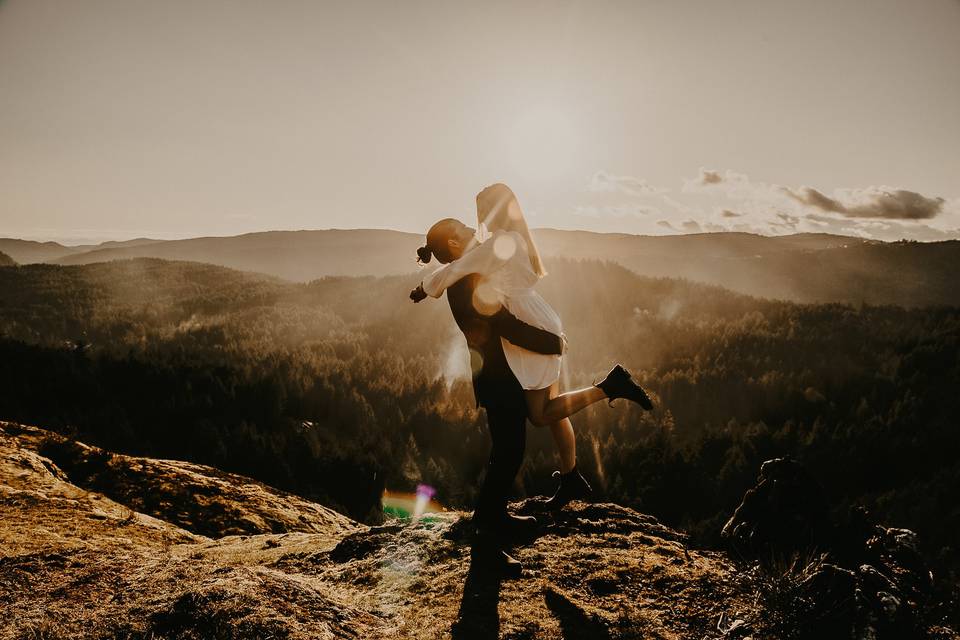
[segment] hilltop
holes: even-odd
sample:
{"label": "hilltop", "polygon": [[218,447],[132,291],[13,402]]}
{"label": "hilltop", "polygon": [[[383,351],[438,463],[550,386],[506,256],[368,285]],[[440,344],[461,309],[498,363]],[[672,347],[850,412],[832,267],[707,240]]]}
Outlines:
{"label": "hilltop", "polygon": [[[259,638],[437,638],[452,633],[459,638],[524,638],[718,638],[735,620],[761,622],[764,614],[751,594],[751,582],[722,553],[688,549],[683,535],[645,515],[613,504],[577,504],[548,524],[537,539],[517,551],[529,571],[526,579],[500,583],[471,570],[466,520],[461,512],[443,512],[420,524],[394,520],[379,526],[365,526],[316,505],[253,481],[199,465],[110,454],[31,427],[0,423],[0,584],[0,616],[14,623],[0,632],[0,638]],[[535,500],[515,505],[521,512],[536,509]],[[210,515],[198,520],[197,507]]]}
{"label": "hilltop", "polygon": [[[514,548],[525,569],[519,580],[505,580],[471,561],[469,515],[458,511],[431,512],[420,521],[396,518],[366,526],[324,507],[256,481],[202,465],[117,454],[33,427],[0,421],[0,617],[12,623],[0,628],[0,640],[28,638],[206,639],[211,638],[426,638],[542,640],[557,638],[742,640],[768,638],[956,638],[950,628],[930,625],[933,575],[916,552],[916,533],[868,523],[845,529],[845,544],[830,556],[797,556],[787,568],[732,560],[725,552],[692,548],[686,535],[645,514],[615,504],[574,502],[556,515],[543,512],[541,497],[512,504],[514,511],[538,516],[538,531]],[[757,483],[724,527],[741,558],[753,547],[808,542],[826,530],[818,524],[823,507],[815,486],[795,462],[776,460],[764,463]]]}
{"label": "hilltop", "polygon": [[79,254],[92,251],[140,245],[163,241],[145,238],[140,238],[124,241],[109,241],[94,245],[64,245],[60,243],[51,241],[43,242],[10,238],[0,238],[0,250],[8,254],[18,262],[22,264],[29,264],[55,261],[70,255]]}

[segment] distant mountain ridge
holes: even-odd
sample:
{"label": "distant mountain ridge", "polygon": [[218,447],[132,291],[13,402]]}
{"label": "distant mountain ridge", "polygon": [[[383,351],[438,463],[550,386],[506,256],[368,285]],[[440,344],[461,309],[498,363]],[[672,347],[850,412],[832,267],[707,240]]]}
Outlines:
{"label": "distant mountain ridge", "polygon": [[282,231],[261,232],[229,237],[206,237],[96,250],[67,256],[55,261],[59,264],[70,265],[140,257],[152,257],[172,260],[208,262],[240,270],[266,273],[294,281],[307,281],[326,276],[391,275],[411,272],[417,270],[415,249],[422,240],[418,235],[394,231],[357,229],[353,230]]}
{"label": "distant mountain ridge", "polygon": [[[906,242],[890,243],[826,234],[799,234],[770,237],[738,232],[659,236],[647,236],[541,229],[533,231],[541,253],[549,260],[553,257],[614,261],[644,276],[679,277],[713,284],[750,295],[804,302],[843,302],[915,306],[960,304],[960,288],[953,274],[960,261],[960,240],[931,243]],[[423,243],[423,235],[396,231],[367,229],[332,230],[259,232],[227,237],[205,237],[180,240],[139,239],[77,247],[0,238],[0,249],[20,264],[39,262],[73,265],[143,257],[202,262],[304,282],[327,276],[384,276],[416,272],[415,249]]]}
{"label": "distant mountain ridge", "polygon": [[10,238],[0,238],[0,252],[4,252],[20,264],[29,264],[47,262],[52,262],[70,255],[80,254],[96,250],[116,248],[147,244],[164,241],[146,238],[140,238],[123,241],[109,241],[94,245],[64,245],[60,243],[51,241],[43,242]]}

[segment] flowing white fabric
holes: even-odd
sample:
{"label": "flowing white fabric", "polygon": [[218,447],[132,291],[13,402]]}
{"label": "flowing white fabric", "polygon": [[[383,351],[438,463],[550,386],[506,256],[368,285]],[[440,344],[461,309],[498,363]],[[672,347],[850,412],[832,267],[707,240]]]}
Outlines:
{"label": "flowing white fabric", "polygon": [[[446,289],[465,276],[474,273],[480,274],[484,280],[478,290],[490,291],[502,305],[519,320],[558,335],[562,334],[562,322],[557,313],[533,288],[540,279],[532,268],[525,240],[519,233],[498,230],[488,239],[466,253],[460,258],[437,269],[423,281],[423,289],[430,296],[439,298]],[[515,345],[502,338],[504,353],[509,366],[524,389],[541,389],[549,386],[559,379],[562,356],[536,353]]]}

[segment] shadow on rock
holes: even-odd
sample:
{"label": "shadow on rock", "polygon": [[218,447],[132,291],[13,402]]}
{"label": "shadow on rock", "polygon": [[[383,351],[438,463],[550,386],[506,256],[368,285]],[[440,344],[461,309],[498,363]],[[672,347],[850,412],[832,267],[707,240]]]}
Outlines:
{"label": "shadow on rock", "polygon": [[500,623],[498,607],[503,576],[497,571],[493,571],[475,554],[471,554],[471,564],[464,587],[458,618],[451,627],[451,640],[495,640],[499,637]]}
{"label": "shadow on rock", "polygon": [[555,587],[551,585],[545,588],[544,595],[545,601],[549,609],[559,620],[565,638],[588,638],[602,640],[611,638],[607,622],[598,612]]}

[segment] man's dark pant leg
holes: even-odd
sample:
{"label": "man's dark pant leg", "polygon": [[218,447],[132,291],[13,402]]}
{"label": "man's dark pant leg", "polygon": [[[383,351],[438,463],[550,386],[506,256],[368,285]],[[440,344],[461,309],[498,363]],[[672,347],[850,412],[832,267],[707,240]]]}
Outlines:
{"label": "man's dark pant leg", "polygon": [[525,448],[526,408],[512,408],[486,407],[487,419],[492,441],[491,456],[474,515],[474,522],[479,526],[497,529],[506,513],[506,506],[513,483],[522,463]]}

